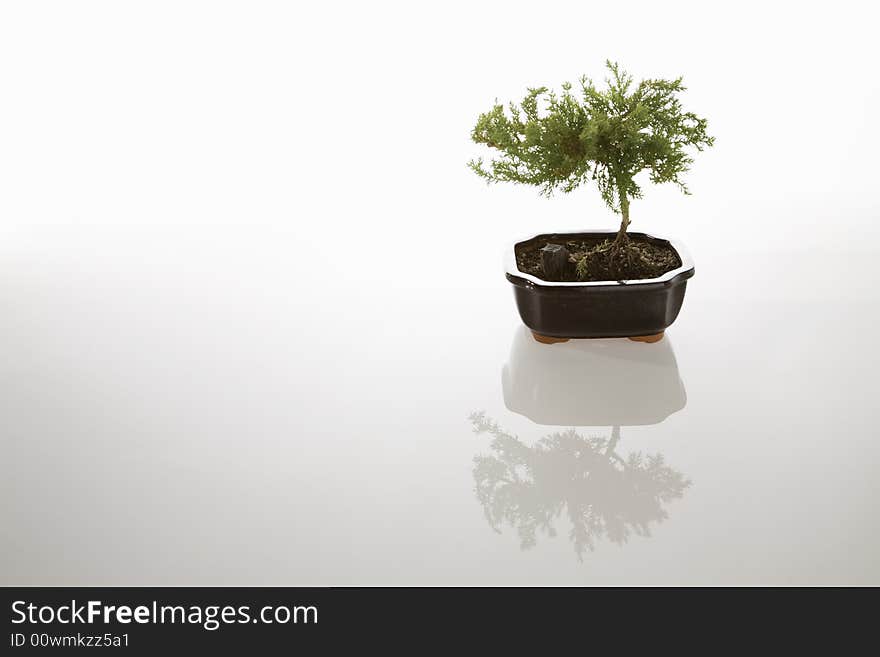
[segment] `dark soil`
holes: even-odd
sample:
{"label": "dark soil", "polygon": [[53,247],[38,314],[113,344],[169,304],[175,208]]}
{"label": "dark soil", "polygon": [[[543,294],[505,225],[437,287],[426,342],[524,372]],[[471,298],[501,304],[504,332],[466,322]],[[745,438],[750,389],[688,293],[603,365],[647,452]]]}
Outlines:
{"label": "dark soil", "polygon": [[[673,248],[667,243],[638,236],[629,237],[623,249],[613,248],[613,235],[609,238],[574,238],[569,235],[554,239],[533,240],[519,245],[516,250],[517,265],[521,271],[545,280],[552,280],[569,282],[635,280],[655,278],[682,265],[681,260]],[[549,244],[562,244],[567,250],[569,255],[562,277],[553,279],[545,276],[542,261],[542,248]]]}

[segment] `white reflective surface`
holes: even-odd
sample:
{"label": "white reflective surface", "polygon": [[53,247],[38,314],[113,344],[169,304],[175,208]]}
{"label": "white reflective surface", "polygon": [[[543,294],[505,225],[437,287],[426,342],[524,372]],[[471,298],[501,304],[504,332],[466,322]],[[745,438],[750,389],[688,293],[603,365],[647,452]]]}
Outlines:
{"label": "white reflective surface", "polygon": [[876,357],[871,336],[858,329],[875,325],[877,296],[864,276],[839,289],[753,254],[753,272],[736,276],[736,293],[723,256],[691,279],[682,313],[663,341],[652,345],[617,339],[537,345],[518,322],[509,287],[500,274],[472,284],[462,272],[427,279],[425,287],[353,277],[301,285],[295,268],[317,266],[309,257],[292,266],[278,246],[291,238],[256,239],[227,231],[197,253],[180,232],[173,252],[161,234],[109,249],[55,232],[60,245],[5,258],[0,278],[3,452],[2,582],[41,584],[347,584],[873,583],[880,581],[876,420]]}

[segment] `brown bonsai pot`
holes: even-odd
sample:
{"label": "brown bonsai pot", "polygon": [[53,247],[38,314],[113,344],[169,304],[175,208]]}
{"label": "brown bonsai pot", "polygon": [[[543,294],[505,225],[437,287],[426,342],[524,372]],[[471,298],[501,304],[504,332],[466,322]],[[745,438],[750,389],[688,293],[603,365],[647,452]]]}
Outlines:
{"label": "brown bonsai pot", "polygon": [[614,239],[617,231],[589,230],[588,231],[542,234],[514,243],[506,254],[506,277],[512,283],[519,314],[538,342],[558,342],[573,338],[593,338],[624,337],[647,342],[659,340],[678,315],[682,305],[688,279],[694,275],[694,265],[686,249],[680,242],[642,233],[628,233],[631,237],[671,247],[678,255],[680,266],[655,278],[638,280],[567,282],[548,281],[520,270],[517,264],[521,250],[549,244],[565,244],[568,240],[585,239]]}

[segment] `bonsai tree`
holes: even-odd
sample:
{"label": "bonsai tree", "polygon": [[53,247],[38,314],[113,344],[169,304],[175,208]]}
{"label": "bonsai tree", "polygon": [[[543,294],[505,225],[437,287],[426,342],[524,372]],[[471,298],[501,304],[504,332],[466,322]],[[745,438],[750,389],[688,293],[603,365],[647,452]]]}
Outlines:
{"label": "bonsai tree", "polygon": [[490,525],[497,533],[505,523],[517,530],[522,550],[536,546],[539,531],[550,537],[556,537],[555,521],[565,516],[570,524],[569,537],[580,562],[586,552],[594,550],[596,541],[604,538],[619,545],[625,544],[632,535],[650,537],[652,524],[658,524],[669,518],[664,505],[683,496],[691,481],[666,464],[662,455],[630,454],[625,458],[618,455],[619,427],[614,427],[610,438],[581,436],[573,429],[546,436],[531,447],[503,430],[483,413],[472,413],[469,418],[476,433],[488,433],[491,437],[491,454],[474,457],[475,492]]}
{"label": "bonsai tree", "polygon": [[633,85],[633,78],[614,63],[606,61],[610,73],[605,89],[598,89],[590,79],[582,76],[577,96],[569,83],[563,84],[560,96],[544,87],[530,89],[520,104],[510,103],[506,112],[504,106],[496,103],[492,110],[480,115],[472,133],[473,141],[496,150],[498,155],[486,164],[481,158],[470,161],[468,166],[490,183],[501,181],[535,185],[545,197],[556,191],[567,193],[590,181],[595,183],[605,203],[622,218],[615,238],[582,255],[577,268],[579,278],[585,278],[592,257],[604,257],[612,271],[622,271],[623,263],[632,268],[640,256],[628,237],[631,199],[641,198],[642,190],[636,179],[637,174],[647,170],[653,183],[674,182],[685,194],[689,193],[681,177],[693,162],[688,153],[692,147],[699,151],[713,144],[714,138],[707,135],[707,121],[692,113],[683,111],[678,95],[685,90],[680,77],[674,80],[648,79]]}

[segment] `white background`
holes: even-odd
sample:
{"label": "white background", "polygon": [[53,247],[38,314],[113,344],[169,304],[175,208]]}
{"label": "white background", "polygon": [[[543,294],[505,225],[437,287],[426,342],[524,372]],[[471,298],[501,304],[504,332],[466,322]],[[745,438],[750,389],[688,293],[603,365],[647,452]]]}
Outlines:
{"label": "white background", "polygon": [[[3,550],[0,577],[4,584],[873,583],[880,581],[876,426],[878,201],[875,195],[880,107],[876,13],[869,3],[763,3],[589,2],[375,3],[155,2],[6,2],[0,9],[0,421]],[[466,414],[482,408],[529,445],[549,431],[504,404],[500,372],[524,358],[519,321],[500,267],[502,246],[526,232],[615,225],[593,189],[547,200],[526,188],[484,185],[464,164],[481,150],[468,140],[477,114],[534,86],[603,75],[604,59],[616,59],[638,77],[685,77],[686,107],[707,118],[717,146],[696,157],[688,198],[673,188],[651,188],[632,207],[634,229],[675,236],[688,244],[697,265],[680,318],[667,334],[688,404],[659,425],[623,428],[625,451],[660,452],[693,483],[649,538],[635,537],[621,547],[605,542],[581,564],[573,557],[563,513],[556,536],[522,552],[512,527],[494,534],[473,494],[472,460],[489,442],[471,434]],[[532,375],[545,377],[550,353],[590,359],[589,347],[569,343],[539,353]],[[562,391],[597,394],[596,375],[586,372]],[[656,403],[634,394],[633,406]]]}

